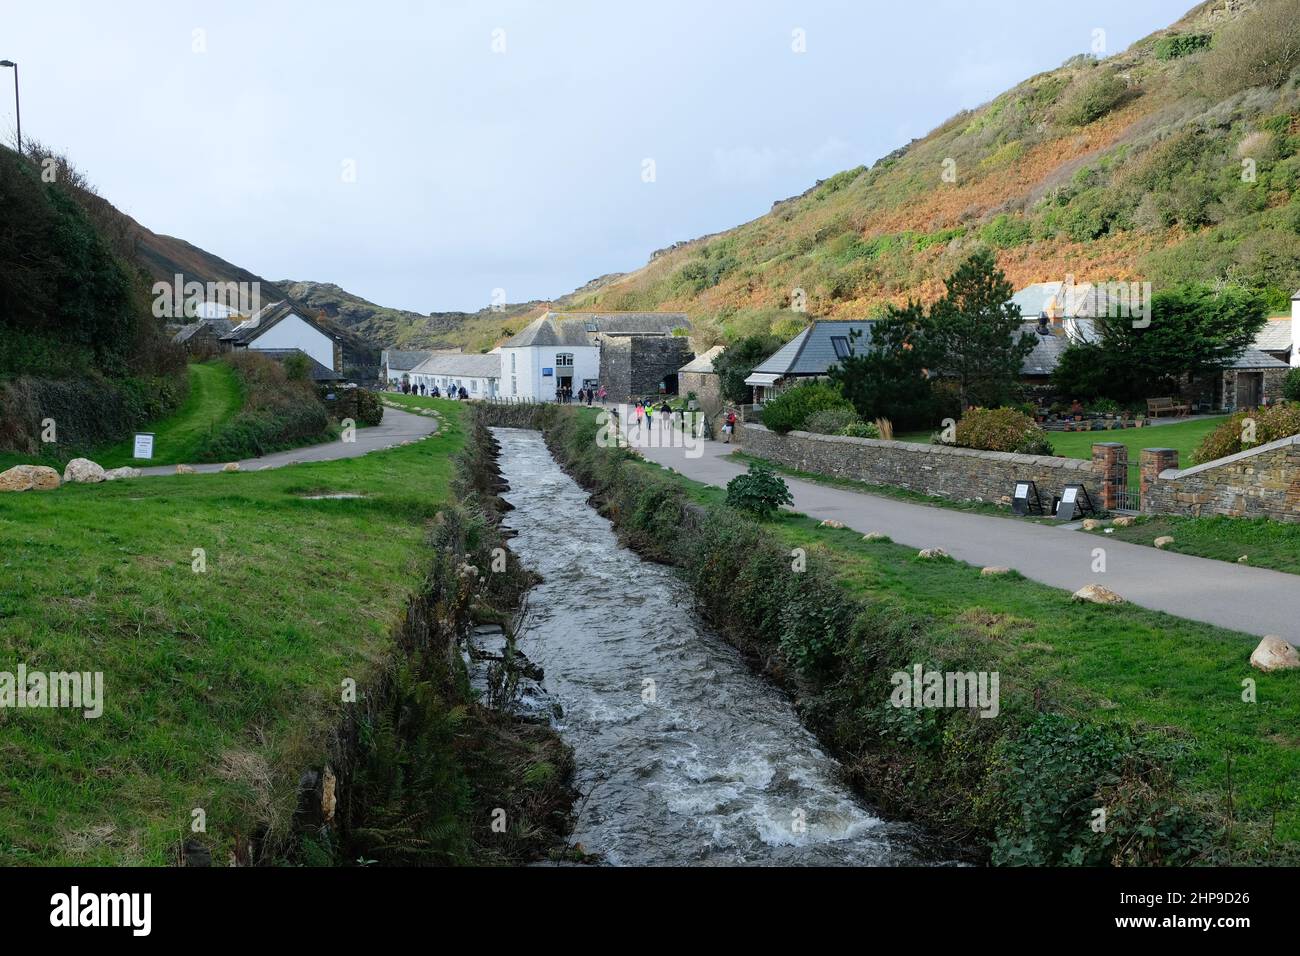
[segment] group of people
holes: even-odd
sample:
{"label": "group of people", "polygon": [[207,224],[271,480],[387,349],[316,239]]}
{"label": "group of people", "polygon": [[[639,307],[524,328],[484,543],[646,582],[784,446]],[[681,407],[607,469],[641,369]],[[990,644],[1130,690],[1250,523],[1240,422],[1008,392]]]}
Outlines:
{"label": "group of people", "polygon": [[[403,394],[411,394],[436,398],[444,396],[438,385],[427,386],[423,383],[412,384],[404,379],[398,388]],[[446,397],[450,399],[467,400],[469,396],[464,386],[457,387],[449,385],[446,391]]]}
{"label": "group of people", "polygon": [[[577,391],[576,398],[578,403],[590,406],[596,401],[603,403],[606,399],[607,393],[605,386],[601,385],[598,389],[588,386],[584,386]],[[571,385],[558,385],[556,391],[556,402],[569,405],[576,397]]]}
{"label": "group of people", "polygon": [[638,399],[629,415],[628,424],[640,427],[643,422],[647,426],[652,425],[656,414],[661,415],[661,420],[671,420],[675,411],[665,399],[657,405],[651,400],[644,400]]}

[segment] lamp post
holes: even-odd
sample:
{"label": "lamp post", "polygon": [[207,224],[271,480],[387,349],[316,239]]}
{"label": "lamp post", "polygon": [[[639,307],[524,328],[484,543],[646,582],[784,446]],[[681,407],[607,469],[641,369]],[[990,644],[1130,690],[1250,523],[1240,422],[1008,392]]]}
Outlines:
{"label": "lamp post", "polygon": [[0,61],[0,66],[14,69],[15,91],[15,106],[17,129],[17,150],[20,156],[22,155],[21,134],[21,122],[19,92],[18,66],[15,62],[8,60]]}

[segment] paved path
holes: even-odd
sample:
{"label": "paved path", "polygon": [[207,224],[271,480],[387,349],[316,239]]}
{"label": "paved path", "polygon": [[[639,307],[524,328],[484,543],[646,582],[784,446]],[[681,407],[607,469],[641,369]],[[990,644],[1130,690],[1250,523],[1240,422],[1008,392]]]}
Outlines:
{"label": "paved path", "polygon": [[[420,438],[437,431],[437,419],[394,409],[386,406],[380,425],[356,429],[354,442],[347,443],[337,440],[271,454],[258,458],[239,460],[241,470],[255,470],[281,467],[289,464],[333,460],[357,457],[372,451],[384,449],[401,442]],[[175,465],[143,467],[143,475],[175,475]],[[219,473],[225,463],[193,465],[198,473]]]}
{"label": "paved path", "polygon": [[[943,547],[953,557],[977,566],[1008,565],[1035,581],[1072,591],[1090,583],[1100,583],[1136,604],[1255,635],[1276,634],[1300,645],[1300,578],[1289,574],[1167,552],[1055,526],[909,503],[870,494],[787,478],[796,510],[816,519],[835,519],[856,530],[883,532],[895,541],[915,547]],[[726,457],[736,446],[704,441],[704,456],[690,459],[681,448],[639,449],[644,458],[673,468],[692,479],[721,487],[747,467]],[[1093,548],[1105,548],[1107,572],[1093,573]]]}

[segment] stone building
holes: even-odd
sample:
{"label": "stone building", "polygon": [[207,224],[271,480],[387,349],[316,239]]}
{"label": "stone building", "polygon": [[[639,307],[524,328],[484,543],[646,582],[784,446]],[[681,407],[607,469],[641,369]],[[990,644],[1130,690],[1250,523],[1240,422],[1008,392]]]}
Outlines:
{"label": "stone building", "polygon": [[721,406],[723,401],[719,376],[715,371],[713,362],[724,350],[726,346],[718,345],[699,355],[678,370],[678,393],[683,396],[695,395],[701,409],[706,410]]}

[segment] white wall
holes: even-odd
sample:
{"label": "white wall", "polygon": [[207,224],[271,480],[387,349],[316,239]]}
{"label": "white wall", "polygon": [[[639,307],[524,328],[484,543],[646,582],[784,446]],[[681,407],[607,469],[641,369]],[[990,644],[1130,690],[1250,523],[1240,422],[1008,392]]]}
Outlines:
{"label": "white wall", "polygon": [[[554,401],[559,378],[559,369],[555,356],[565,353],[573,354],[573,367],[572,386],[575,392],[583,386],[585,379],[598,380],[600,364],[598,346],[547,346],[543,347],[502,348],[501,394],[508,398],[512,397],[542,401]],[[544,368],[552,368],[553,374],[547,377],[541,373]],[[512,390],[512,375],[515,382]]]}
{"label": "white wall", "polygon": [[334,345],[332,340],[294,314],[290,314],[255,339],[249,344],[249,348],[256,350],[285,349],[298,348],[329,369],[334,369]]}
{"label": "white wall", "polygon": [[449,386],[465,387],[470,398],[484,398],[497,397],[499,393],[499,383],[496,378],[432,374],[413,374],[409,375],[410,383],[416,387],[422,384],[429,390],[436,386],[445,395]]}

